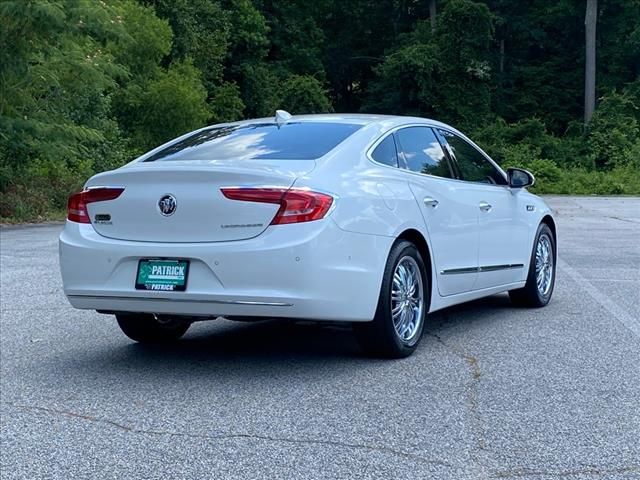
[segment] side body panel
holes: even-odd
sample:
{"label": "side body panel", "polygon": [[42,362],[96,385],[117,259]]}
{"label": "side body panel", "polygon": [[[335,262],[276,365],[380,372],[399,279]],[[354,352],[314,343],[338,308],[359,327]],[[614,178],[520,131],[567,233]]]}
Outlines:
{"label": "side body panel", "polygon": [[471,198],[479,218],[478,255],[479,274],[474,289],[483,289],[501,285],[505,285],[524,280],[530,252],[528,242],[529,234],[531,227],[528,221],[526,208],[519,193],[504,186],[485,185],[466,182],[461,189],[467,197]]}
{"label": "side body panel", "polygon": [[[295,184],[325,185],[327,190],[332,183],[340,196],[340,205],[332,216],[340,228],[354,232],[395,237],[409,229],[416,230],[422,234],[428,245],[432,268],[432,281],[431,311],[524,286],[535,232],[542,218],[552,213],[542,199],[522,189],[485,185],[418,174],[376,163],[355,149],[351,154],[360,156],[360,162],[339,169],[337,184],[329,173],[340,160],[319,165],[310,178],[299,178]],[[482,271],[468,276],[449,279],[442,271],[458,268],[505,265],[524,265],[518,268]],[[390,131],[399,127],[396,123],[371,134],[368,150]],[[439,203],[436,208],[424,208],[418,201],[425,196],[438,197]],[[491,215],[483,215],[479,205],[485,201],[495,207]],[[440,208],[449,202],[451,209]],[[322,171],[327,172],[323,181]],[[439,201],[446,198],[445,203]]]}
{"label": "side body panel", "polygon": [[[472,290],[477,280],[478,254],[478,218],[477,209],[472,197],[459,192],[457,182],[418,174],[410,174],[410,187],[421,210],[434,254],[434,265],[436,273],[436,279],[439,295],[447,296]],[[438,201],[437,205],[429,204],[430,200]]]}

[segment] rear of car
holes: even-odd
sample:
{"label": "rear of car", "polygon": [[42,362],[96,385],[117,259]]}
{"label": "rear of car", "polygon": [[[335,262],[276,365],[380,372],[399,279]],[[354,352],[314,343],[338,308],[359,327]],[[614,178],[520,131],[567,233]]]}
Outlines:
{"label": "rear of car", "polygon": [[[281,317],[332,320],[368,321],[374,316],[381,271],[392,239],[343,231],[332,219],[332,212],[341,205],[338,191],[318,191],[313,188],[313,171],[325,156],[339,154],[340,146],[363,127],[362,121],[311,120],[282,123],[263,121],[210,127],[188,134],[143,156],[125,167],[91,177],[84,190],[70,198],[68,220],[60,238],[61,268],[65,293],[73,307],[108,312],[145,312],[154,314],[204,317],[233,316]],[[372,292],[355,299],[349,294],[354,284],[362,287],[362,292]]]}

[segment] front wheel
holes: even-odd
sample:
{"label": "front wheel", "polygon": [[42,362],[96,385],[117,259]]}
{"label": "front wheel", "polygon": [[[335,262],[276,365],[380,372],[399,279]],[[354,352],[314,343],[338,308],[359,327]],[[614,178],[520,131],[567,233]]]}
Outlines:
{"label": "front wheel", "polygon": [[534,307],[541,307],[545,306],[549,303],[554,289],[556,269],[556,249],[554,236],[548,225],[542,223],[538,228],[530,261],[528,277],[525,286],[519,289],[509,291],[509,295],[512,302],[515,306]]}
{"label": "front wheel", "polygon": [[116,318],[119,326],[125,335],[136,342],[149,344],[166,343],[174,341],[180,338],[185,334],[189,327],[190,323],[180,319],[161,317],[151,314],[140,314],[117,314]]}
{"label": "front wheel", "polygon": [[385,269],[376,312],[373,321],[354,324],[354,329],[359,342],[367,353],[377,356],[389,358],[400,358],[408,356],[415,350],[422,336],[428,306],[429,292],[429,284],[423,260],[415,245],[406,241],[399,241],[391,250]]}

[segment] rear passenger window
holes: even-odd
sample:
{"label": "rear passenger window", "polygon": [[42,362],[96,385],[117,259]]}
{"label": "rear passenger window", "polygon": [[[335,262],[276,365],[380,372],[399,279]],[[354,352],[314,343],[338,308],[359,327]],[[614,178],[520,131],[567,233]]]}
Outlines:
{"label": "rear passenger window", "polygon": [[374,150],[372,153],[372,158],[377,162],[386,165],[396,167],[398,166],[398,162],[397,153],[395,142],[393,135],[388,135]]}
{"label": "rear passenger window", "polygon": [[453,176],[443,150],[432,129],[427,127],[408,127],[400,130],[396,133],[399,145],[399,149],[406,168],[412,171],[436,176],[446,178],[453,178]]}

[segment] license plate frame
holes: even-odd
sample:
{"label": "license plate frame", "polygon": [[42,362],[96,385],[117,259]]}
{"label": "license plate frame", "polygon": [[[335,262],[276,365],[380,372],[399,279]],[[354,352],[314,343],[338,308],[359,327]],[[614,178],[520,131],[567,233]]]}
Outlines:
{"label": "license plate frame", "polygon": [[[135,289],[140,290],[165,292],[186,291],[189,273],[190,261],[186,259],[158,258],[141,258],[138,262],[135,280]],[[161,267],[182,267],[182,274],[169,271]],[[160,267],[160,270],[154,270],[154,267]]]}

